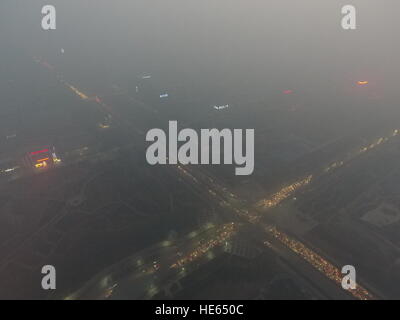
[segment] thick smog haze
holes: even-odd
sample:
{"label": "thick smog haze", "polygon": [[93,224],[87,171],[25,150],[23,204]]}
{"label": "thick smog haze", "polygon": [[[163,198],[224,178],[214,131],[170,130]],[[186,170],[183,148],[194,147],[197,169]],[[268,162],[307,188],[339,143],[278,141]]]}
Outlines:
{"label": "thick smog haze", "polygon": [[293,1],[288,0],[272,1],[183,1],[179,0],[163,1],[92,1],[88,0],[52,1],[57,10],[57,31],[44,32],[40,27],[41,7],[48,3],[44,1],[7,1],[2,2],[2,33],[10,45],[33,53],[56,54],[63,48],[69,53],[65,59],[68,67],[90,71],[94,69],[113,73],[128,72],[134,68],[154,69],[184,73],[200,77],[201,73],[219,76],[236,76],[241,73],[243,77],[268,79],[270,85],[293,83],[316,85],[322,81],[341,82],[343,74],[354,74],[362,76],[382,72],[392,73],[398,66],[391,64],[390,59],[399,55],[398,34],[399,26],[397,14],[400,10],[400,5],[394,0],[374,1],[351,1],[357,8],[357,30],[346,32],[340,27],[341,7],[348,3],[343,1],[332,1],[328,3],[315,0]]}
{"label": "thick smog haze", "polygon": [[[400,89],[400,3],[395,0],[56,0],[0,0],[0,299],[145,300],[348,300],[399,299],[400,249]],[[175,310],[163,306],[150,313],[168,315]],[[230,311],[244,310],[235,305]],[[184,315],[187,309],[174,309]]]}

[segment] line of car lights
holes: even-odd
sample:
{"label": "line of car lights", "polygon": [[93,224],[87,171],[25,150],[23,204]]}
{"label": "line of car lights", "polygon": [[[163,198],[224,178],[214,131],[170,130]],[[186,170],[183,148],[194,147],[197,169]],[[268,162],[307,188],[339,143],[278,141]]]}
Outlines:
{"label": "line of car lights", "polygon": [[[338,269],[319,256],[299,242],[289,238],[288,236],[278,230],[275,228],[267,230],[283,243],[306,260],[329,278],[337,282],[341,282],[340,273]],[[236,232],[234,223],[222,226],[222,232],[218,235],[216,239],[212,239],[202,244],[197,248],[186,256],[181,258],[170,267],[173,268],[181,267],[203,256],[213,248],[220,245],[234,235]],[[282,188],[281,190],[271,196],[270,198],[261,200],[257,205],[266,208],[270,208],[274,207],[289,197],[300,188],[309,184],[314,176],[310,175],[305,178]],[[358,286],[358,289],[352,292],[354,296],[360,299],[370,299],[374,297],[364,288]],[[389,139],[387,138],[381,138],[376,142],[366,147],[360,149],[359,154],[372,149]],[[89,99],[89,97],[74,87],[67,84],[68,87],[83,100]],[[178,165],[178,169],[191,178],[194,182],[198,183],[198,179]],[[342,161],[329,167],[336,168],[341,166],[345,163]],[[394,137],[399,134],[399,130],[396,129],[393,133]],[[251,222],[255,217],[249,216]],[[237,210],[242,215],[241,210]],[[360,85],[365,83],[359,83]]]}
{"label": "line of car lights", "polygon": [[234,222],[223,225],[222,227],[218,228],[216,237],[207,241],[203,242],[199,242],[199,246],[192,251],[188,254],[184,256],[179,258],[179,260],[172,264],[169,268],[182,268],[187,264],[192,262],[200,258],[209,253],[211,249],[222,245],[234,235],[236,234],[237,230],[237,226]]}
{"label": "line of car lights", "polygon": [[[322,273],[327,277],[335,282],[341,286],[343,276],[340,270],[332,264],[327,261],[322,257],[316,253],[312,250],[308,248],[302,243],[290,237],[286,234],[281,231],[279,231],[274,227],[267,227],[266,230],[269,233],[276,239],[283,244],[292,251],[304,259],[316,269]],[[356,289],[348,291],[356,298],[362,300],[369,300],[374,299],[374,296],[367,290],[361,286],[357,285]],[[265,245],[270,246],[266,242]]]}

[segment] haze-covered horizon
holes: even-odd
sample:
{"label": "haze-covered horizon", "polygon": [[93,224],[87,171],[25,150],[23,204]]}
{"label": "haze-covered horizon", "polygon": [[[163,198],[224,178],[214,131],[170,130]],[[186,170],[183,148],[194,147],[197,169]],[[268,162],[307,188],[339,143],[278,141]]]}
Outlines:
{"label": "haze-covered horizon", "polygon": [[101,70],[112,73],[127,73],[134,70],[163,70],[189,74],[193,77],[201,73],[233,76],[246,75],[267,80],[269,85],[299,83],[316,86],[325,81],[339,82],[349,80],[349,77],[380,77],[388,86],[395,81],[399,66],[392,62],[400,53],[397,37],[399,23],[396,17],[400,5],[394,1],[351,1],[357,8],[357,30],[345,31],[340,26],[342,5],[348,3],[341,1],[325,2],[309,0],[299,2],[287,1],[189,1],[172,0],[168,1],[139,1],[129,2],[122,0],[112,1],[52,1],[57,9],[57,30],[46,32],[41,29],[41,8],[45,1],[18,1],[3,1],[1,13],[3,42],[26,54],[41,55],[49,59],[59,56],[62,47],[65,51],[65,67],[88,71]]}
{"label": "haze-covered horizon", "polygon": [[[87,0],[0,0],[0,289],[0,298],[141,299],[145,298],[212,299],[343,299],[398,298],[400,244],[399,140],[400,18],[400,3],[395,0]],[[249,155],[249,175],[238,176],[230,163],[161,164],[148,162],[146,133],[155,128],[167,129],[169,121],[177,121],[177,127],[198,130],[208,128],[254,130],[254,154]],[[362,285],[355,291],[345,291],[341,284],[341,267],[354,265]],[[51,292],[41,290],[42,266],[49,264],[57,266],[57,291]],[[343,30],[341,7],[350,4],[356,7],[357,30]],[[50,4],[56,7],[56,30],[43,31],[41,8]],[[171,295],[169,283],[182,281],[182,288]],[[218,155],[229,153],[226,139],[223,150]],[[192,148],[203,153],[207,145]]]}

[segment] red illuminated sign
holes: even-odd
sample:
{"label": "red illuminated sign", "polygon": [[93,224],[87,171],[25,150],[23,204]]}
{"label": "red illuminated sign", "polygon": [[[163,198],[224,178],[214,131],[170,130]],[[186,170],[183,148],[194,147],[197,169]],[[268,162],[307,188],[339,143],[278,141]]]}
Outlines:
{"label": "red illuminated sign", "polygon": [[32,152],[31,151],[30,155],[37,155],[37,154],[49,152],[49,149],[43,149],[43,150]]}

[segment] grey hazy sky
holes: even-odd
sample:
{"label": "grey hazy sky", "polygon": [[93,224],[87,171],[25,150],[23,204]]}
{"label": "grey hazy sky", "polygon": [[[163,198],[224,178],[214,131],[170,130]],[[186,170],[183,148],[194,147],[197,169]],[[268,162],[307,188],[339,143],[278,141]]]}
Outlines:
{"label": "grey hazy sky", "polygon": [[[396,0],[357,0],[347,1],[329,0],[325,1],[313,0],[167,0],[2,0],[0,6],[1,46],[10,46],[30,54],[51,57],[64,47],[78,68],[87,65],[123,70],[132,65],[149,66],[153,68],[164,66],[191,73],[209,70],[227,71],[232,69],[240,73],[268,74],[278,81],[289,78],[298,81],[309,80],[319,84],[321,75],[328,75],[334,78],[339,75],[357,74],[361,77],[372,75],[394,80],[399,71],[399,27],[400,3]],[[354,31],[345,31],[340,28],[341,7],[346,4],[354,4],[358,10],[358,29]],[[54,4],[57,10],[57,30],[44,32],[40,29],[41,7],[45,4]]]}

